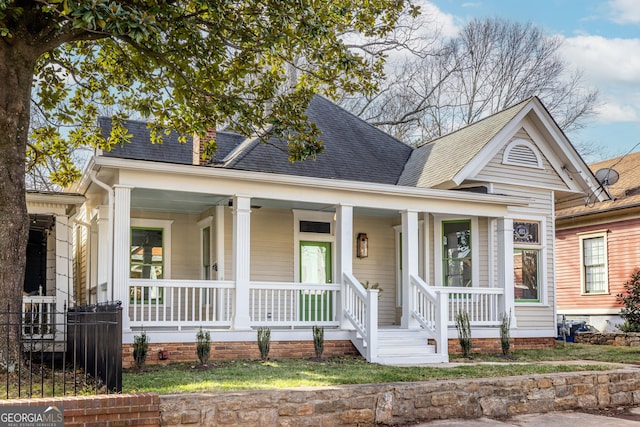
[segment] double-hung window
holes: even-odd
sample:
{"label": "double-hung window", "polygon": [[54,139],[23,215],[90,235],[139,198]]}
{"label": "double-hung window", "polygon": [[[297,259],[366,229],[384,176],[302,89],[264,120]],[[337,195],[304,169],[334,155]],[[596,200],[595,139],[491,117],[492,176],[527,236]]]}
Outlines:
{"label": "double-hung window", "polygon": [[607,259],[607,250],[606,231],[585,234],[579,235],[581,258],[581,285],[582,293],[587,294],[600,294],[608,292]]}
{"label": "double-hung window", "polygon": [[514,257],[514,297],[516,302],[540,302],[541,298],[540,292],[541,278],[541,265],[542,261],[541,256],[540,223],[536,221],[526,221],[514,220],[513,225]]}

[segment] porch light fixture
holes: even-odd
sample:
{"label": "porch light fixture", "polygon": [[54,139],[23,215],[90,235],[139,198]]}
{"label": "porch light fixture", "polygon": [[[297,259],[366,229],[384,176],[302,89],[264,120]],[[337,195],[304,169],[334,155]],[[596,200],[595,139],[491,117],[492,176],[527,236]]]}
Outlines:
{"label": "porch light fixture", "polygon": [[364,233],[359,233],[357,237],[357,257],[360,258],[364,258],[368,257],[368,238],[366,234]]}

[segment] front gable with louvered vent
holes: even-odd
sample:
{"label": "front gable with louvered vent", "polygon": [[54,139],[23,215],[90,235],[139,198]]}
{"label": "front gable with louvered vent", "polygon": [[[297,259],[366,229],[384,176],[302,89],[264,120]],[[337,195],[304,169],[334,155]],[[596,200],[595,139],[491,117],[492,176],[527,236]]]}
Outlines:
{"label": "front gable with louvered vent", "polygon": [[518,185],[531,186],[553,190],[560,190],[565,191],[569,189],[544,152],[550,150],[543,150],[535,143],[524,129],[520,129],[513,138],[507,141],[494,157],[471,179],[479,181]]}

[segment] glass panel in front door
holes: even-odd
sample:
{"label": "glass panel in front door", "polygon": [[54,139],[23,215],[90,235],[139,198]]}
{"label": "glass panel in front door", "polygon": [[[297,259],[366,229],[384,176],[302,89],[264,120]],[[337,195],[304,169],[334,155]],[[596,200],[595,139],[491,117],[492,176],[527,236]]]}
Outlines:
{"label": "glass panel in front door", "polygon": [[[322,242],[300,241],[300,283],[317,284],[331,283],[332,274],[331,261],[331,242]],[[333,319],[333,301],[331,292],[326,291],[320,290],[304,290],[300,292],[299,312],[301,321],[327,321]]]}

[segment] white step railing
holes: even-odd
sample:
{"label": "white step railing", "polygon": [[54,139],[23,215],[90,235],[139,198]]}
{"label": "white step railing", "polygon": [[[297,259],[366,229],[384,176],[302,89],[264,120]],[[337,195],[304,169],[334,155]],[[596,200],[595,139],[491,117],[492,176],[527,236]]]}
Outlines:
{"label": "white step railing", "polygon": [[249,314],[251,326],[280,326],[284,327],[319,326],[333,327],[340,325],[336,315],[337,301],[340,289],[340,285],[330,284],[314,284],[263,282],[251,282],[249,297]]}
{"label": "white step railing", "polygon": [[448,357],[448,338],[447,317],[448,307],[446,303],[446,297],[440,293],[436,292],[434,288],[429,286],[419,277],[412,275],[410,277],[410,285],[413,298],[413,307],[411,310],[411,314],[426,331],[429,332],[436,343],[436,353],[444,357]]}
{"label": "white step railing", "polygon": [[375,362],[377,357],[378,337],[378,289],[365,289],[355,277],[348,273],[344,273],[343,276],[343,316],[351,323],[362,340],[366,352],[363,354],[368,362]]}
{"label": "white step railing", "polygon": [[175,327],[179,330],[184,326],[231,326],[235,282],[229,281],[170,280],[136,279],[129,279],[129,316],[131,326],[140,327],[168,326]]}

